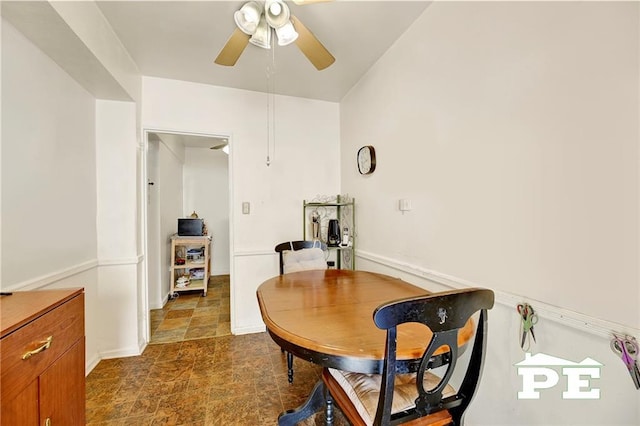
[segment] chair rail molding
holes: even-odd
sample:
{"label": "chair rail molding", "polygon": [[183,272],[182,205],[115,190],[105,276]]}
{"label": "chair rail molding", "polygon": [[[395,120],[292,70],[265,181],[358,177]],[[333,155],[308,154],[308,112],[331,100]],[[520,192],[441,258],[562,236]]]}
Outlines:
{"label": "chair rail molding", "polygon": [[23,291],[40,289],[65,279],[89,270],[96,268],[99,264],[98,259],[92,259],[45,275],[44,275],[27,280],[13,285],[6,289],[9,291],[14,291],[19,290]]}
{"label": "chair rail molding", "polygon": [[141,263],[144,259],[144,255],[138,255],[134,257],[112,258],[102,258],[98,259],[98,266],[102,267],[105,266],[114,266],[129,265],[133,265]]}
{"label": "chair rail molding", "polygon": [[[567,327],[575,329],[603,338],[610,339],[613,332],[634,335],[640,335],[640,329],[590,316],[530,298],[526,296],[497,290],[493,290],[495,294],[495,302],[510,309],[523,301],[534,305],[538,316],[555,322]],[[362,259],[423,279],[454,289],[460,289],[472,287],[485,287],[490,288],[490,286],[482,283],[475,283],[436,271],[425,268],[395,259],[360,250],[356,250],[355,256]]]}
{"label": "chair rail molding", "polygon": [[233,253],[233,257],[259,256],[268,255],[273,256],[277,256],[277,254],[272,248],[270,249],[254,250],[238,251],[234,251]]}

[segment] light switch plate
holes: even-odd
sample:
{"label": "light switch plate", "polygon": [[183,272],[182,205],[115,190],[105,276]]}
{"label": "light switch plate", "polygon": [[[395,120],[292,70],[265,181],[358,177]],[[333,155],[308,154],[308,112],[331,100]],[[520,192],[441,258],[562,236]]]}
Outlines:
{"label": "light switch plate", "polygon": [[245,214],[250,214],[250,203],[248,202],[243,202],[242,205],[242,213]]}

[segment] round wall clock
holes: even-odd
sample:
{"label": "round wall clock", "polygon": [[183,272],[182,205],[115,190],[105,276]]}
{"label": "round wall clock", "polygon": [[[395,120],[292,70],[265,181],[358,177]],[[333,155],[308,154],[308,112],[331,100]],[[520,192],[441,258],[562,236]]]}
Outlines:
{"label": "round wall clock", "polygon": [[364,175],[373,173],[376,167],[376,160],[375,151],[374,146],[368,145],[362,147],[358,150],[357,159],[358,170],[360,174]]}

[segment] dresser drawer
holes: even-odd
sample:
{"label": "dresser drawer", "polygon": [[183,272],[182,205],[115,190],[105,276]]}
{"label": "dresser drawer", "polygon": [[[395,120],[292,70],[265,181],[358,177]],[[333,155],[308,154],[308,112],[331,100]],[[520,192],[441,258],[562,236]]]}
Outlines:
{"label": "dresser drawer", "polygon": [[[52,310],[5,336],[0,342],[0,357],[2,400],[9,400],[34,380],[50,365],[70,348],[75,343],[84,336],[84,293],[78,295]],[[50,342],[49,347],[30,356],[25,354],[43,347],[49,338]]]}

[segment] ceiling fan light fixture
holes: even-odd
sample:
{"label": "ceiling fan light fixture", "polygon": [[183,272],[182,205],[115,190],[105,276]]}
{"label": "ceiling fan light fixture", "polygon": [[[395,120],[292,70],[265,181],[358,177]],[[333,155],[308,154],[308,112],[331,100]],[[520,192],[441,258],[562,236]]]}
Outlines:
{"label": "ceiling fan light fixture", "polygon": [[[284,0],[265,0],[264,3],[253,0],[244,3],[242,7],[233,14],[237,26],[214,61],[217,65],[234,66],[249,43],[253,44],[264,49],[271,49],[271,37],[278,37],[278,45],[285,46],[294,42],[301,51],[317,70],[322,70],[330,66],[335,62],[335,58],[317,38],[296,16],[292,15],[287,4]],[[311,3],[330,0],[297,0],[298,2]],[[272,35],[275,30],[276,35]]]}
{"label": "ceiling fan light fixture", "polygon": [[256,1],[251,1],[244,4],[239,11],[234,12],[234,19],[237,27],[245,33],[245,34],[252,35],[256,32],[262,13],[261,7]]}
{"label": "ceiling fan light fixture", "polygon": [[285,25],[290,22],[290,12],[288,6],[280,0],[267,0],[265,4],[265,9],[264,14],[266,17],[268,24],[275,29],[277,29]]}
{"label": "ceiling fan light fixture", "polygon": [[278,45],[282,46],[286,46],[294,42],[298,38],[298,34],[294,28],[293,23],[289,22],[281,27],[275,29],[278,40]]}
{"label": "ceiling fan light fixture", "polygon": [[265,49],[271,49],[271,27],[267,23],[266,19],[264,15],[262,15],[259,22],[257,28],[252,36],[249,41],[252,44]]}

